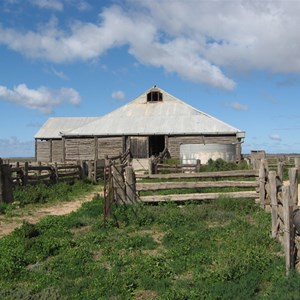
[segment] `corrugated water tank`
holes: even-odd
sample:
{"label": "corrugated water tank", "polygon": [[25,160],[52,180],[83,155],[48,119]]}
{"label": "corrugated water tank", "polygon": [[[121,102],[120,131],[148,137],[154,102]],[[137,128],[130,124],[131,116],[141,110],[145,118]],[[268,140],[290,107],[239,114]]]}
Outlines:
{"label": "corrugated water tank", "polygon": [[226,161],[235,161],[236,157],[236,144],[181,144],[180,147],[180,159],[183,164],[194,164],[198,158],[200,159],[202,164],[206,164],[209,159],[215,160],[220,158]]}

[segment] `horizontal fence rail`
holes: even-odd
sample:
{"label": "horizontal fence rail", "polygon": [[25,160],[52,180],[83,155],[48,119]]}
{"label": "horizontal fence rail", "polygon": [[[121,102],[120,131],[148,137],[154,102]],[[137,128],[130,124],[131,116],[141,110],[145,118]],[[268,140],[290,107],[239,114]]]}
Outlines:
{"label": "horizontal fence rail", "polygon": [[[234,198],[259,198],[259,188],[258,171],[254,170],[236,170],[234,171],[202,172],[198,173],[180,173],[139,175],[138,179],[150,180],[151,182],[145,182],[137,181],[136,186],[136,190],[139,194],[140,201],[147,202],[180,201],[178,202],[196,200],[210,200],[219,198],[220,196],[224,196]],[[164,195],[142,195],[143,192],[154,191],[160,191],[162,190],[168,191],[168,193]],[[193,192],[193,189],[211,189],[213,188],[220,189],[220,192]],[[179,190],[184,189],[191,190],[191,192],[179,193],[174,194],[173,190]],[[153,180],[159,180],[157,179],[168,180],[172,180],[174,181],[160,182],[153,182]],[[238,189],[238,191],[226,191],[225,188],[232,190]]]}

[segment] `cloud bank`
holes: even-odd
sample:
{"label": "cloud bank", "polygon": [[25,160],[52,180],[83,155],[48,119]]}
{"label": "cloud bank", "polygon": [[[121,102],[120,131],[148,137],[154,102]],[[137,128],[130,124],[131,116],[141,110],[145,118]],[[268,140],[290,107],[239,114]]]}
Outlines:
{"label": "cloud bank", "polygon": [[41,87],[37,89],[30,89],[24,84],[20,84],[12,89],[9,89],[4,86],[0,86],[0,100],[11,102],[16,104],[21,105],[30,109],[36,109],[44,113],[51,113],[54,107],[60,105],[64,103],[69,103],[73,105],[77,105],[81,102],[81,98],[78,92],[72,88],[62,88],[57,90],[53,90],[45,87]]}
{"label": "cloud bank", "polygon": [[[83,22],[76,20],[69,24],[68,28],[60,27],[58,23],[52,21],[39,27],[35,30],[18,31],[13,28],[0,27],[0,44],[4,45],[33,59],[43,59],[56,63],[91,60],[100,57],[108,50],[124,45],[128,46],[128,52],[136,58],[141,64],[162,68],[168,72],[177,74],[185,79],[227,90],[233,90],[237,84],[230,76],[230,69],[242,71],[265,70],[272,72],[299,73],[300,69],[300,36],[296,30],[300,25],[300,1],[247,1],[239,0],[233,1],[153,0],[149,1],[141,0],[128,0],[121,6],[115,5],[107,6],[99,13],[99,22]],[[63,2],[56,0],[52,1],[44,0],[40,1],[30,0],[33,4],[56,11],[63,10]],[[81,1],[81,5],[88,6],[87,2]]]}

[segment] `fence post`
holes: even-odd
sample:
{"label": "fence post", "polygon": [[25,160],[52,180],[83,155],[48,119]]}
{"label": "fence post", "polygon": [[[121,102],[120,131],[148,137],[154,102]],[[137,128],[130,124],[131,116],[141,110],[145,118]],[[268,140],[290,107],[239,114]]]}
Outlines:
{"label": "fence post", "polygon": [[277,174],[281,181],[283,181],[283,171],[284,163],[281,161],[279,161],[277,167]]}
{"label": "fence post", "polygon": [[265,191],[266,176],[265,161],[263,158],[260,163],[259,174],[259,194],[260,204],[263,209],[265,207],[266,189]]}
{"label": "fence post", "polygon": [[82,160],[80,162],[81,173],[80,178],[81,176],[81,180],[85,180],[86,178],[86,162]]}
{"label": "fence post", "polygon": [[0,203],[9,203],[13,202],[13,194],[12,185],[11,170],[9,164],[3,164],[3,162],[1,158],[0,159]]}
{"label": "fence post", "polygon": [[153,173],[153,160],[154,156],[151,156],[148,160],[148,171],[149,175],[152,175]]}
{"label": "fence post", "polygon": [[270,193],[272,220],[272,238],[276,238],[277,237],[278,227],[277,221],[278,217],[278,210],[277,195],[276,176],[276,172],[274,171],[270,171],[268,176],[270,188]]}
{"label": "fence post", "polygon": [[4,202],[4,185],[2,172],[2,168],[3,162],[1,158],[0,159],[0,204]]}
{"label": "fence post", "polygon": [[94,167],[93,182],[96,183],[97,181],[97,160],[94,160]]}
{"label": "fence post", "polygon": [[135,174],[132,167],[131,166],[127,166],[126,168],[125,166],[125,174],[126,182],[125,180],[126,197],[127,203],[135,203],[136,201],[136,185]]}
{"label": "fence post", "polygon": [[291,202],[296,208],[298,205],[298,169],[296,168],[290,168],[289,171],[289,176],[290,190],[291,198]]}
{"label": "fence post", "polygon": [[29,163],[27,162],[25,162],[24,167],[24,171],[23,184],[25,187],[28,183],[28,173]]}
{"label": "fence post", "polygon": [[198,159],[196,161],[196,172],[199,173],[201,168],[201,161],[202,160]]}
{"label": "fence post", "polygon": [[294,268],[295,264],[295,253],[294,249],[295,245],[294,241],[295,237],[293,222],[293,206],[291,202],[290,192],[290,188],[287,186],[283,186],[282,188],[283,200],[283,206],[284,228],[284,243],[286,262],[286,274],[288,274],[291,268]]}
{"label": "fence post", "polygon": [[91,182],[92,180],[92,163],[90,159],[88,162],[88,178]]}
{"label": "fence post", "polygon": [[295,168],[299,169],[300,161],[299,162],[299,157],[295,157],[294,159],[295,163]]}
{"label": "fence post", "polygon": [[112,165],[113,184],[113,187],[115,192],[116,202],[120,204],[122,204],[126,203],[126,199],[125,184],[123,173],[122,166],[117,167],[114,165]]}
{"label": "fence post", "polygon": [[59,181],[59,177],[58,166],[57,162],[55,162],[54,167],[54,174],[53,179],[54,183],[58,183]]}

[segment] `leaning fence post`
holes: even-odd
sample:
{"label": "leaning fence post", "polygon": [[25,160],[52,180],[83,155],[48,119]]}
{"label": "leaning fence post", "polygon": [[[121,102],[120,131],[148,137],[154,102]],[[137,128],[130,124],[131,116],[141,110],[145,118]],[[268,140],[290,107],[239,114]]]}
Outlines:
{"label": "leaning fence post", "polygon": [[291,203],[290,190],[288,186],[283,186],[282,190],[283,198],[283,207],[284,229],[284,243],[286,262],[286,273],[287,275],[292,267],[293,269],[295,264],[294,243],[294,232],[293,219],[292,221],[293,215],[293,204]]}
{"label": "leaning fence post", "polygon": [[125,174],[126,182],[125,180],[126,197],[127,203],[135,203],[136,199],[136,185],[135,174],[132,167],[131,166],[127,166],[126,168],[125,166]]}
{"label": "leaning fence post", "polygon": [[290,168],[289,171],[289,178],[290,188],[291,200],[292,204],[296,207],[298,206],[298,169],[296,168]]}

